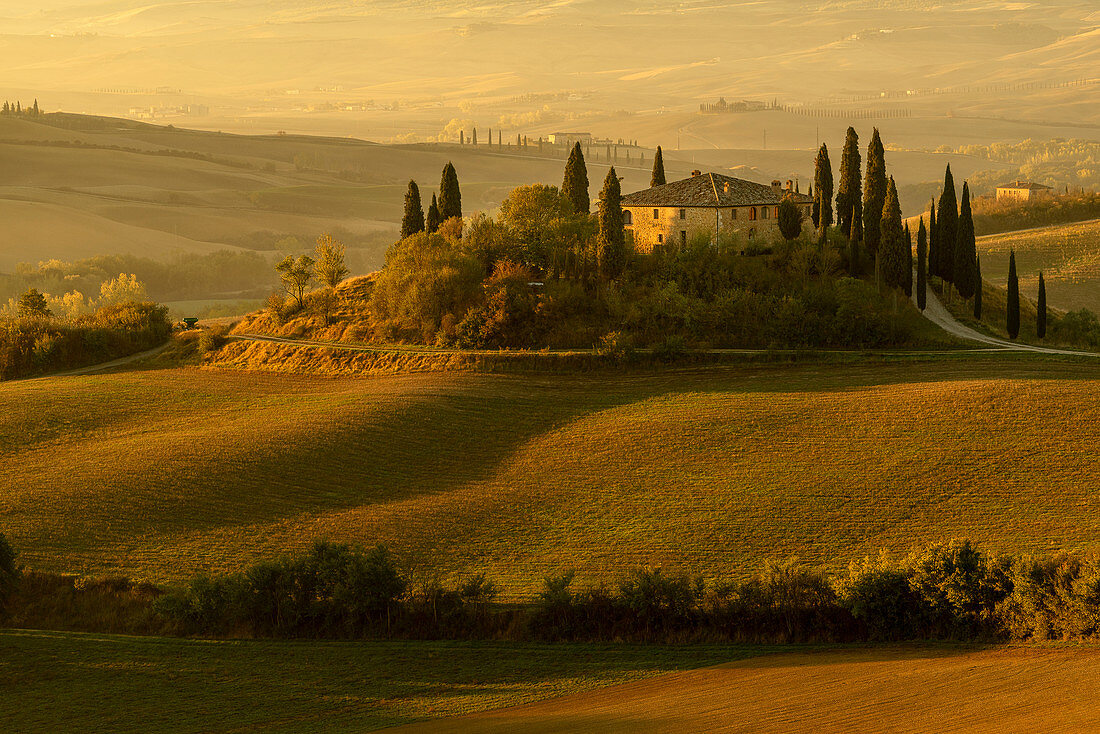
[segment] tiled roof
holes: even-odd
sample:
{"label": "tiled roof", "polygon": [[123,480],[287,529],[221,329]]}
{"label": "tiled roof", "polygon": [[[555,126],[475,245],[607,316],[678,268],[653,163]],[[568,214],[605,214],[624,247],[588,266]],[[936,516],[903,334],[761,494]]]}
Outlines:
{"label": "tiled roof", "polygon": [[[622,206],[695,207],[713,207],[767,205],[778,205],[788,193],[785,189],[779,189],[745,180],[713,173],[708,173],[622,196]],[[812,202],[812,197],[802,194],[792,194],[796,203],[808,204]]]}
{"label": "tiled roof", "polygon": [[1017,181],[1009,184],[999,186],[996,188],[1003,189],[1039,190],[1051,189],[1051,187],[1032,182],[1027,182]]}

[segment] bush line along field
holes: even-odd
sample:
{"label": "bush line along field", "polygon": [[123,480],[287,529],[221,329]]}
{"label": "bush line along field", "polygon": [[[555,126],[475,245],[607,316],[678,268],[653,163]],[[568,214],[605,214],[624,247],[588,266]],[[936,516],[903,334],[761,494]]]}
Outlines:
{"label": "bush line along field", "polygon": [[0,523],[27,566],[39,570],[128,576],[158,582],[183,580],[200,571],[229,571],[307,547],[314,539],[387,544],[415,582],[485,572],[509,600],[531,597],[547,573],[576,566],[579,584],[610,582],[624,569],[648,564],[715,578],[744,576],[765,559],[796,555],[815,566],[965,535],[993,552],[1088,550],[1100,540],[1094,448],[1099,437],[1095,401],[1100,369],[1088,363],[990,355],[970,359],[866,364],[742,365],[722,368],[566,376],[421,374],[355,380],[182,369],[12,383],[0,393],[0,447],[7,457]]}

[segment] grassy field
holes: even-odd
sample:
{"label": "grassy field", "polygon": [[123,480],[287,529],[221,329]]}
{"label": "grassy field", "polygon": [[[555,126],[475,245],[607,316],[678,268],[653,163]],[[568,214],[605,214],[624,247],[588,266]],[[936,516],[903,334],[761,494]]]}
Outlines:
{"label": "grassy field", "polygon": [[0,631],[0,727],[7,731],[82,732],[92,730],[130,732],[262,731],[267,732],[359,732],[425,719],[439,718],[523,703],[680,670],[721,663],[767,652],[767,648],[738,648],[710,646],[666,646],[428,643],[207,641],[41,632]]}
{"label": "grassy field", "polygon": [[983,278],[1003,288],[1007,284],[1009,252],[1015,250],[1021,293],[1033,299],[1037,296],[1039,271],[1043,271],[1047,285],[1048,301],[1052,306],[1069,310],[1085,307],[1100,313],[1100,219],[1087,222],[1049,227],[1022,232],[998,234],[979,238],[977,248],[982,260]]}
{"label": "grassy field", "polygon": [[842,566],[855,557],[963,535],[1006,553],[1095,548],[1100,539],[1100,500],[1096,496],[1100,366],[1078,362],[990,355],[940,360],[788,365],[757,364],[695,370],[565,376],[425,374],[349,379],[183,369],[8,383],[0,389],[0,448],[6,457],[0,525],[33,569],[96,574],[117,573],[159,582],[181,579],[200,571],[237,569],[256,560],[298,550],[318,538],[388,544],[418,581],[485,571],[513,599],[535,593],[545,574],[575,565],[581,582],[612,581],[624,568],[649,564],[716,578],[754,571],[764,559],[796,555],[808,562]]}
{"label": "grassy field", "polygon": [[491,734],[497,732],[528,734],[569,731],[597,732],[601,734],[704,731],[741,732],[848,732],[853,731],[950,732],[1071,732],[1094,731],[1100,726],[1100,715],[1091,696],[1100,680],[1100,652],[1095,649],[999,649],[903,648],[899,649],[856,649],[772,655],[575,694],[539,703],[398,728],[402,734]]}

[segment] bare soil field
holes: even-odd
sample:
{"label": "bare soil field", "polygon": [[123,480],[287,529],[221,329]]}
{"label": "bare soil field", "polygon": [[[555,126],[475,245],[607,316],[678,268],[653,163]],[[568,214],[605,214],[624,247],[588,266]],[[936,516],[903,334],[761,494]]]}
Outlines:
{"label": "bare soil field", "polygon": [[712,732],[1036,732],[1085,732],[1100,728],[1100,710],[1095,705],[1095,693],[1100,683],[1100,651],[1093,648],[1069,649],[1005,648],[979,651],[912,649],[858,649],[765,656],[574,694],[542,702],[398,728],[400,734],[452,734],[505,732],[527,734],[585,731],[594,734]]}

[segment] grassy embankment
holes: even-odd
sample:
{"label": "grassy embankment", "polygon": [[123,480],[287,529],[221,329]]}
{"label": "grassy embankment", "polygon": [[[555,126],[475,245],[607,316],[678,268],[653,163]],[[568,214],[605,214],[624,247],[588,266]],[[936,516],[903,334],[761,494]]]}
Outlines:
{"label": "grassy embankment", "polygon": [[626,568],[649,564],[715,578],[744,575],[766,559],[798,555],[809,563],[842,566],[855,557],[963,535],[992,551],[1022,552],[1094,548],[1100,540],[1095,454],[1100,367],[1090,362],[989,355],[969,359],[794,365],[760,364],[710,369],[563,376],[422,374],[350,380],[183,369],[9,384],[0,393],[0,447],[7,456],[0,524],[30,568],[93,574],[119,573],[156,583],[184,579],[199,571],[237,570],[256,560],[300,550],[317,538],[389,545],[416,582],[486,572],[511,599],[529,597],[546,574],[575,565],[579,583],[611,581]]}

